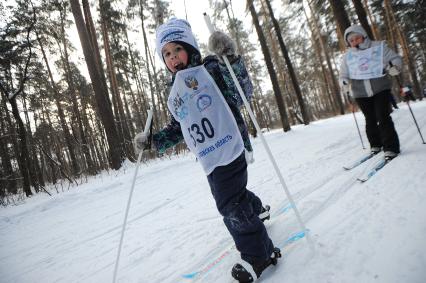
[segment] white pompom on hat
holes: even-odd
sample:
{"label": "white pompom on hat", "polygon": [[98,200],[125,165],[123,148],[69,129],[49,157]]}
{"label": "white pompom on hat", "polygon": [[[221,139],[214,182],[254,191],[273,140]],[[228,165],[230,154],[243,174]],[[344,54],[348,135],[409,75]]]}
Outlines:
{"label": "white pompom on hat", "polygon": [[199,48],[195,38],[192,32],[191,26],[186,20],[182,19],[172,18],[167,22],[158,27],[156,31],[156,51],[159,56],[163,61],[162,50],[165,45],[170,42],[183,42],[188,44],[193,47],[199,52]]}

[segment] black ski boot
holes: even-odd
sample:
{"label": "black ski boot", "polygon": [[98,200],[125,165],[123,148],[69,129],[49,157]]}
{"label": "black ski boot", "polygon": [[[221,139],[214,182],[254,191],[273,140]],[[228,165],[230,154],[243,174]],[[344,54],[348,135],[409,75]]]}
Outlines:
{"label": "black ski boot", "polygon": [[231,272],[233,278],[237,280],[238,282],[243,283],[249,283],[254,281],[252,274],[244,268],[241,264],[238,263],[234,265]]}
{"label": "black ski boot", "polygon": [[[252,267],[257,277],[258,279],[262,273],[265,269],[271,265],[277,265],[278,259],[282,257],[281,252],[279,248],[274,248],[273,253],[270,258],[265,261],[261,263],[257,263],[252,265]],[[240,283],[249,283],[254,281],[254,279],[251,273],[245,269],[242,265],[237,263],[234,266],[231,273],[232,273],[233,278],[235,278]]]}
{"label": "black ski boot", "polygon": [[259,219],[263,222],[270,219],[270,206],[268,205],[264,206],[266,207],[262,207],[261,212],[259,215]]}
{"label": "black ski boot", "polygon": [[252,265],[254,271],[255,271],[257,278],[259,278],[262,273],[265,269],[271,265],[277,265],[278,259],[282,257],[281,252],[279,248],[275,247],[273,251],[273,253],[270,258],[262,263]]}
{"label": "black ski boot", "polygon": [[371,147],[370,151],[371,153],[371,154],[375,155],[379,153],[382,149],[381,147]]}
{"label": "black ski boot", "polygon": [[385,151],[384,153],[384,157],[387,162],[388,162],[395,158],[396,156],[397,158],[398,153],[391,151]]}

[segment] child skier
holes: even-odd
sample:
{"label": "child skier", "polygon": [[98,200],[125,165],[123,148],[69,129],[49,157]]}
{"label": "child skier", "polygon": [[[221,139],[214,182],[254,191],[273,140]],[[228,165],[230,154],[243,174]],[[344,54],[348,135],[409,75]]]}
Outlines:
{"label": "child skier", "polygon": [[[240,109],[243,103],[229,72],[216,56],[208,56],[202,61],[199,49],[189,23],[184,20],[174,18],[159,27],[156,32],[156,47],[158,54],[172,75],[172,86],[167,104],[171,115],[169,123],[160,131],[152,135],[141,133],[136,135],[134,143],[137,151],[149,149],[152,140],[156,150],[160,153],[184,140],[189,149],[194,153],[205,171],[218,210],[223,217],[224,222],[244,260],[250,264],[258,277],[271,264],[275,265],[281,256],[279,248],[275,248],[262,221],[269,218],[269,211],[263,207],[261,200],[252,192],[247,189],[247,166],[245,150],[252,151],[247,130]],[[214,32],[209,39],[209,49],[219,56],[227,55],[247,98],[252,95],[252,86],[241,57],[235,54],[235,44],[229,37],[221,32]],[[238,263],[232,268],[232,276],[240,282],[252,282],[253,278],[249,272]]]}
{"label": "child skier", "polygon": [[364,29],[359,25],[352,25],[345,30],[344,37],[345,41],[349,49],[343,56],[340,69],[340,82],[344,93],[348,93],[352,95],[359,106],[365,117],[366,125],[366,132],[370,145],[372,154],[377,154],[383,148],[385,159],[389,160],[395,158],[400,152],[400,145],[398,136],[394,124],[390,115],[389,98],[391,94],[392,81],[385,75],[384,70],[391,76],[398,76],[402,67],[402,61],[400,56],[387,46],[385,42],[381,41],[371,41]]}

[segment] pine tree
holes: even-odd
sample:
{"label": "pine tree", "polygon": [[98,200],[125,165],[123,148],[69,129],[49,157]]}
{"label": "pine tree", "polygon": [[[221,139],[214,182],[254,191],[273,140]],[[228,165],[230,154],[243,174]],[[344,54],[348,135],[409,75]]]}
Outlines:
{"label": "pine tree", "polygon": [[272,63],[271,58],[270,52],[266,43],[266,40],[260,25],[257,13],[252,0],[247,0],[247,5],[252,17],[253,21],[259,40],[267,68],[269,73],[275,96],[280,115],[282,127],[285,132],[291,130],[291,128],[288,119],[287,111],[285,107],[282,94],[279,85],[277,75]]}
{"label": "pine tree", "polygon": [[288,53],[287,48],[282,37],[281,29],[275,17],[269,0],[265,0],[267,5],[270,17],[271,17],[281,50],[282,54],[284,57],[292,83],[294,91],[295,91],[302,116],[304,125],[308,125],[309,123],[308,112],[306,108],[305,102],[303,98],[298,80],[291,60]]}
{"label": "pine tree", "polygon": [[[35,11],[29,7],[27,2],[18,1],[16,7],[13,11],[13,17],[11,21],[7,23],[5,27],[0,30],[1,69],[0,70],[0,91],[4,97],[9,103],[12,109],[12,113],[18,128],[19,146],[19,150],[17,147],[17,161],[21,175],[23,179],[23,189],[27,197],[33,194],[30,187],[32,173],[29,166],[29,153],[27,139],[27,131],[20,115],[20,111],[18,107],[17,98],[23,94],[26,83],[28,79],[28,71],[33,54],[32,46],[33,42],[31,35],[36,22],[34,15]],[[36,191],[38,189],[38,184],[34,183]]]}
{"label": "pine tree", "polygon": [[90,9],[85,1],[85,10],[87,18],[85,22],[78,0],[70,0],[71,6],[81,43],[94,90],[97,104],[97,109],[106,132],[109,148],[111,167],[114,169],[120,169],[123,159],[123,149],[119,141],[118,133],[115,125],[114,116],[112,112],[110,99],[109,99],[107,86],[101,71],[102,67],[99,60],[100,56],[97,56],[98,49],[96,40],[94,40],[94,29],[87,30],[87,26],[93,26],[87,13]]}

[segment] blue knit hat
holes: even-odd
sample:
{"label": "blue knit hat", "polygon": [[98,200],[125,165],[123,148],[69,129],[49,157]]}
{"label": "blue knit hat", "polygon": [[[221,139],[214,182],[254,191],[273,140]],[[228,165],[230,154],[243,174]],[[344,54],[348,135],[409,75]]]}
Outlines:
{"label": "blue knit hat", "polygon": [[189,45],[199,52],[199,48],[195,38],[192,32],[190,24],[186,20],[173,18],[167,22],[157,28],[156,33],[156,51],[159,56],[163,61],[162,50],[165,45],[170,42],[183,42]]}

